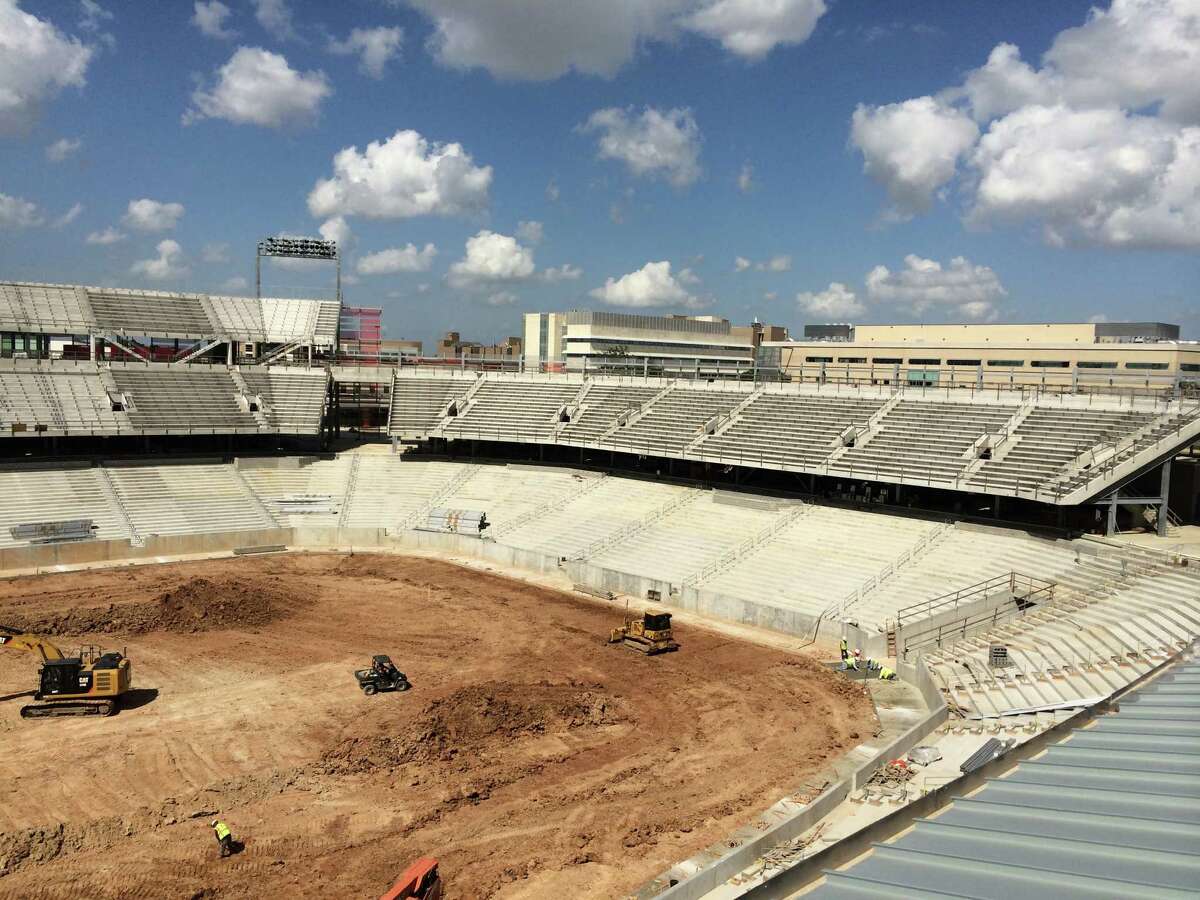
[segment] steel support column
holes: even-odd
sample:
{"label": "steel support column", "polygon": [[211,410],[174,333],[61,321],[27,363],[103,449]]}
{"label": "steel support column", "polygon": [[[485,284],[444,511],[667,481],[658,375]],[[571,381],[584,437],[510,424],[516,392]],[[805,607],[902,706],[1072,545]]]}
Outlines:
{"label": "steel support column", "polygon": [[1158,508],[1157,527],[1157,533],[1159,537],[1167,537],[1169,510],[1169,494],[1172,460],[1168,459],[1161,465],[1161,476],[1160,487],[1161,501]]}

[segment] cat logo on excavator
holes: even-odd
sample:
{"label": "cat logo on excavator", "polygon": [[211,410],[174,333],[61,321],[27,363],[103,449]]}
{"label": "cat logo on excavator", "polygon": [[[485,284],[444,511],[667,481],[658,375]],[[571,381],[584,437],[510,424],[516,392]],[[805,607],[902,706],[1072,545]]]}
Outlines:
{"label": "cat logo on excavator", "polygon": [[612,630],[609,643],[622,643],[626,646],[648,655],[678,650],[680,645],[674,641],[671,626],[671,614],[663,612],[647,612],[640,616],[633,617],[627,616],[622,626]]}

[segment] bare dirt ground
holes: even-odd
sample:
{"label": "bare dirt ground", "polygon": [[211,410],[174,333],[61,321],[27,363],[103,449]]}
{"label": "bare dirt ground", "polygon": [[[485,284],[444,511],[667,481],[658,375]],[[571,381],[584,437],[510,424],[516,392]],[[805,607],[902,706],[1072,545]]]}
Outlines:
{"label": "bare dirt ground", "polygon": [[[138,695],[112,718],[28,721],[17,714],[36,678],[37,660],[22,652],[0,653],[0,897],[43,898],[375,897],[385,890],[411,859],[435,854],[448,878],[447,898],[618,897],[736,828],[877,728],[869,699],[811,660],[695,628],[677,628],[682,651],[651,658],[604,643],[614,612],[581,598],[429,559],[393,556],[312,554],[211,561],[33,577],[0,583],[0,622],[55,633],[64,652],[83,643],[129,649]],[[414,684],[410,692],[365,697],[350,674],[380,652],[389,653]],[[246,847],[239,855],[220,861],[207,822],[218,812]]]}

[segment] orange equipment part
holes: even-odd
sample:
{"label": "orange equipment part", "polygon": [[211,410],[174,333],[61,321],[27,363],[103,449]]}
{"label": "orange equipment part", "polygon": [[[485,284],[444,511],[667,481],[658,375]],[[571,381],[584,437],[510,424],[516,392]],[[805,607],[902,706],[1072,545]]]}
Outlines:
{"label": "orange equipment part", "polygon": [[394,884],[391,889],[381,896],[379,900],[405,900],[410,897],[416,900],[442,900],[442,882],[439,876],[437,859],[422,857],[411,864]]}

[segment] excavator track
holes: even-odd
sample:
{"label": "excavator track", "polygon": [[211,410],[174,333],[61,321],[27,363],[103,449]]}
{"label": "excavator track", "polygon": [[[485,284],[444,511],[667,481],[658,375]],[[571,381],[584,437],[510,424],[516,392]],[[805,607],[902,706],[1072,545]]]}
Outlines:
{"label": "excavator track", "polygon": [[109,716],[116,712],[117,704],[115,700],[83,700],[79,701],[64,701],[25,706],[20,711],[20,715],[24,718],[74,717],[89,716]]}

